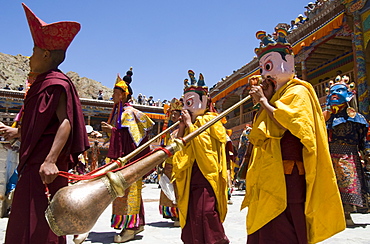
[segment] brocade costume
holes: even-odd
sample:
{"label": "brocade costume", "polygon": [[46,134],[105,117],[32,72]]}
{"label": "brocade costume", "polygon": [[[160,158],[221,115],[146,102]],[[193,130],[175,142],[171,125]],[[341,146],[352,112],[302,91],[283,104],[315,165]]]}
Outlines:
{"label": "brocade costume", "polygon": [[366,197],[368,193],[364,181],[364,167],[361,163],[359,155],[359,151],[362,151],[366,155],[370,154],[370,143],[366,139],[369,125],[363,115],[357,113],[354,118],[349,117],[345,108],[336,113],[332,113],[327,123],[327,126],[329,138],[329,146],[335,172],[337,177],[337,181],[342,200],[343,203],[362,207],[366,207]]}
{"label": "brocade costume", "polygon": [[[177,205],[177,203],[175,203],[168,198],[165,193],[161,189],[159,204],[159,208],[160,214],[162,214],[163,218],[166,218],[174,220],[178,220],[179,216]],[[163,170],[163,174],[164,174],[171,180],[172,176],[173,162],[173,157],[170,157],[165,160]],[[176,137],[178,130],[179,129],[176,129],[170,134],[168,138],[165,138],[165,145],[168,145],[172,143],[174,138]],[[176,200],[177,198],[177,193],[176,182],[172,182],[174,188],[175,194]]]}
{"label": "brocade costume", "polygon": [[[126,103],[122,106],[120,103],[117,109],[113,111],[112,124],[113,125],[108,154],[108,158],[116,159],[124,156],[130,153],[138,147],[148,141],[147,132],[154,124],[148,116]],[[144,208],[141,195],[142,185],[142,181],[141,179],[127,188],[123,197],[116,198],[113,202],[113,207],[111,223],[111,227],[118,229],[136,229],[140,226],[145,225],[144,212]],[[139,158],[150,152],[150,148],[148,147],[128,162],[134,161]]]}

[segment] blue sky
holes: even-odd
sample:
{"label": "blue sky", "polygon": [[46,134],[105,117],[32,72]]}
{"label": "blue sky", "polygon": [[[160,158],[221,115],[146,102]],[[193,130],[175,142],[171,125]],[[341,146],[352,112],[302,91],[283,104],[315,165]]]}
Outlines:
{"label": "blue sky", "polygon": [[[82,77],[87,77],[98,81],[109,88],[113,86],[117,73],[124,74],[132,65],[134,73],[132,85],[135,97],[140,93],[153,96],[155,100],[171,99],[182,95],[183,81],[187,76],[187,69],[193,69],[197,78],[200,71],[204,74],[206,85],[211,87],[223,78],[252,60],[254,55],[254,49],[259,43],[254,34],[259,30],[264,30],[271,34],[277,23],[289,23],[305,10],[308,1],[296,0],[267,0],[263,1],[243,0],[156,0],[105,0],[31,0],[23,2],[40,18],[48,23],[66,20],[81,22],[82,28],[67,51],[67,58],[60,67],[63,72],[75,71]],[[31,55],[33,44],[21,2],[14,0],[0,0],[0,29],[1,33],[0,44],[0,52],[13,55],[21,54],[27,56]]]}

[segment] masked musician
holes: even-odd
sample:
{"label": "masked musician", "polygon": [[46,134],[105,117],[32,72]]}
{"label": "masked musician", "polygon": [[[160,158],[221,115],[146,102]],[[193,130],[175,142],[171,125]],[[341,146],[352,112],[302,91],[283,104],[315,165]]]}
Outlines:
{"label": "masked musician", "polygon": [[25,98],[20,128],[0,127],[7,139],[21,137],[19,173],[20,177],[16,187],[11,211],[6,232],[5,243],[9,244],[36,243],[66,243],[65,235],[59,237],[52,232],[45,218],[44,213],[48,204],[48,200],[45,194],[45,185],[47,185],[52,197],[61,188],[68,185],[67,178],[57,177],[60,170],[67,171],[72,168],[71,159],[77,164],[79,154],[88,148],[88,140],[82,110],[76,89],[70,79],[57,68],[64,61],[66,50],[80,29],[80,23],[66,21],[47,24],[37,17],[27,6],[23,5],[34,43],[33,53],[30,59],[30,68],[34,80]]}
{"label": "masked musician", "polygon": [[[173,178],[176,182],[178,193],[178,206],[180,217],[180,225],[182,229],[181,239],[185,244],[206,243],[230,243],[225,234],[222,223],[226,216],[227,209],[228,187],[227,180],[228,180],[225,150],[226,138],[226,132],[223,124],[219,121],[185,145],[184,149],[173,156]],[[182,111],[181,120],[177,136],[180,138],[192,132],[213,118],[217,115],[209,97],[208,89],[205,85],[202,73],[196,81],[193,70],[188,71],[191,83],[185,82],[186,86],[184,90],[184,107]]]}
{"label": "masked musician", "polygon": [[[179,220],[179,216],[177,206],[177,202],[176,197],[177,195],[175,182],[166,184],[172,184],[172,187],[168,187],[162,186],[161,181],[165,185],[164,181],[160,180],[161,188],[160,198],[159,205],[161,215],[162,214],[163,218],[170,219],[174,221],[174,226],[176,227],[180,226]],[[169,114],[168,125],[169,126],[178,121],[180,117],[182,108],[183,108],[183,104],[177,99],[173,98],[170,103],[170,106],[167,112]],[[167,179],[171,180],[172,174],[173,163],[172,162],[172,156],[163,163],[163,173],[161,177],[167,177]],[[168,145],[173,142],[173,141],[177,136],[178,131],[178,127],[171,131],[166,134],[163,142],[163,146]],[[173,189],[175,191],[167,193],[166,190],[169,191]]]}
{"label": "masked musician", "polygon": [[330,88],[328,89],[327,104],[330,109],[324,112],[326,118],[328,118],[327,125],[330,151],[339,189],[345,212],[346,222],[347,226],[355,226],[350,214],[354,210],[354,206],[368,208],[368,203],[366,199],[370,189],[366,189],[364,169],[359,158],[359,152],[361,152],[368,167],[370,167],[370,143],[366,138],[369,125],[363,115],[357,112],[354,108],[348,105],[352,100],[355,105],[355,96],[354,83],[350,83],[348,76],[338,77],[334,81],[330,82]]}
{"label": "masked musician", "polygon": [[325,127],[325,123],[317,97],[313,88],[309,83],[295,78],[294,63],[294,58],[291,46],[285,39],[287,32],[283,29],[279,29],[275,41],[263,31],[256,32],[257,38],[261,40],[261,46],[255,50],[258,57],[262,78],[274,81],[275,93],[267,100],[262,86],[252,86],[250,92],[254,100],[260,104],[261,110],[255,120],[249,136],[250,141],[253,145],[252,158],[246,175],[246,194],[241,208],[248,207],[247,221],[248,243],[314,243],[319,242],[345,229],[344,215],[329,152]]}
{"label": "masked musician", "polygon": [[[123,80],[118,75],[113,91],[113,98],[114,106],[108,122],[101,122],[102,130],[110,134],[110,143],[107,156],[112,159],[116,159],[127,155],[141,145],[148,141],[147,133],[152,127],[154,123],[148,116],[131,106],[128,102],[131,99],[132,91],[128,83]],[[119,234],[114,237],[114,242],[119,243],[128,241],[134,239],[135,235],[143,231],[145,223],[144,214],[144,208],[141,195],[142,185],[142,178],[125,190],[125,196],[116,198],[113,203],[113,208],[111,221],[111,227],[122,230]],[[150,152],[149,146],[131,160],[134,161],[139,158]]]}

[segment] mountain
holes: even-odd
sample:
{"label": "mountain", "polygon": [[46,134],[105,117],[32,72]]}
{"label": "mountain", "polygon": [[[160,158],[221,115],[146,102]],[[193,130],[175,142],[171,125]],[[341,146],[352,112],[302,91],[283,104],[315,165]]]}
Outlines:
{"label": "mountain", "polygon": [[[6,54],[0,52],[0,88],[2,88],[7,84],[9,84],[10,88],[14,90],[21,84],[25,85],[25,83],[27,76],[30,71],[29,64],[29,59],[25,56],[19,54],[15,56]],[[77,72],[70,71],[65,74],[72,80],[72,81],[76,87],[80,97],[85,98],[96,99],[99,90],[103,90],[104,100],[108,100],[112,95],[112,89],[107,87],[103,85],[99,82],[85,77],[80,77]]]}

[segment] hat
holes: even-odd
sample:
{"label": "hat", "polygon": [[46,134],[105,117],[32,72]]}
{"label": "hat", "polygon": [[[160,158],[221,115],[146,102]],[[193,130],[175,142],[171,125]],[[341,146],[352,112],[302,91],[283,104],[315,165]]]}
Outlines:
{"label": "hat", "polygon": [[184,82],[185,87],[184,88],[184,94],[188,92],[195,92],[201,95],[207,95],[208,93],[208,88],[209,87],[205,86],[204,78],[201,72],[199,75],[199,77],[198,81],[196,80],[194,71],[190,70],[188,70],[188,74],[190,78],[190,85],[188,79],[185,79]]}
{"label": "hat", "polygon": [[123,80],[128,84],[130,84],[132,81],[132,76],[133,74],[132,69],[134,68],[130,67],[129,71],[127,71],[125,77],[124,75]]}
{"label": "hat", "polygon": [[114,88],[119,88],[123,90],[127,97],[128,93],[129,95],[129,90],[128,86],[126,82],[120,78],[119,74],[117,74],[116,82]]}
{"label": "hat", "polygon": [[348,76],[346,75],[345,74],[342,78],[339,74],[335,79],[334,81],[332,80],[329,81],[329,86],[330,87],[326,88],[326,93],[329,94],[330,92],[330,88],[336,85],[340,85],[339,84],[346,86],[348,91],[351,92],[356,92],[355,89],[355,83],[353,82],[350,83],[350,80]]}
{"label": "hat", "polygon": [[267,35],[265,31],[258,31],[256,34],[257,39],[261,39],[261,43],[259,48],[255,48],[255,52],[257,55],[258,59],[259,59],[266,54],[270,52],[281,52],[287,54],[293,55],[293,50],[290,44],[286,41],[287,32],[284,28],[280,28],[275,31],[277,35],[276,39],[272,39],[271,36]]}
{"label": "hat", "polygon": [[170,105],[170,109],[171,111],[176,110],[181,110],[183,109],[183,105],[181,101],[175,98],[174,97],[171,101]]}
{"label": "hat", "polygon": [[36,16],[24,3],[22,3],[34,43],[38,48],[49,50],[66,50],[76,35],[79,31],[81,27],[79,23],[70,21],[65,21],[48,24],[43,21]]}

